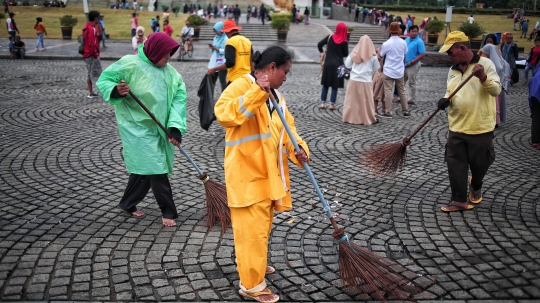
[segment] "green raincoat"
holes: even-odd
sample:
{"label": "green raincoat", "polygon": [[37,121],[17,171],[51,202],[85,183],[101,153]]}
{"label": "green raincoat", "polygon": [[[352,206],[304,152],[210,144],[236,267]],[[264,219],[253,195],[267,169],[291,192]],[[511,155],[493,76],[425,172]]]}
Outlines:
{"label": "green raincoat", "polygon": [[187,94],[185,85],[179,73],[168,63],[166,67],[160,68],[156,67],[145,55],[141,43],[138,55],[126,55],[103,71],[96,84],[105,101],[114,105],[118,128],[123,147],[123,155],[128,172],[141,175],[172,174],[174,157],[174,145],[169,142],[167,136],[143,109],[128,95],[121,98],[110,98],[111,93],[121,80],[124,80],[131,90],[155,116],[168,129],[175,127],[184,135],[186,131],[186,112]]}

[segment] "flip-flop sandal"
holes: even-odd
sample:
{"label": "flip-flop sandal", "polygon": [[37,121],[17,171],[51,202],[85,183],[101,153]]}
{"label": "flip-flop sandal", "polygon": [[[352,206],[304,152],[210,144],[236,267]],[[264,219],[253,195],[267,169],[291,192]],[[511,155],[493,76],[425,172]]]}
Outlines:
{"label": "flip-flop sandal", "polygon": [[476,204],[480,203],[482,200],[482,195],[480,195],[480,198],[476,200],[474,199],[473,192],[474,191],[472,187],[472,177],[469,177],[469,191],[468,196],[471,203]]}
{"label": "flip-flop sandal", "polygon": [[[261,292],[247,293],[243,290],[239,290],[239,294],[244,297],[248,299],[254,300],[258,302],[265,303],[274,303],[279,301],[279,296],[276,295],[272,293],[272,291],[267,288]],[[275,299],[271,300],[263,300],[259,297],[263,295],[275,295],[276,297]]]}
{"label": "flip-flop sandal", "polygon": [[459,211],[470,210],[474,208],[474,206],[472,205],[467,205],[467,207],[463,207],[458,205],[453,204],[449,204],[449,205],[441,207],[441,210],[444,212],[452,212]]}
{"label": "flip-flop sandal", "polygon": [[268,266],[267,265],[265,274],[267,275],[275,273],[276,270],[274,270],[276,269],[270,266]]}

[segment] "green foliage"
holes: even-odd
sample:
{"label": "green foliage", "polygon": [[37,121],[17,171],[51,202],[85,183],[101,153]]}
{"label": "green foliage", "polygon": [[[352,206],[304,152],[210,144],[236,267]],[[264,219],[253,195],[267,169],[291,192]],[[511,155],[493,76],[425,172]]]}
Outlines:
{"label": "green foliage", "polygon": [[[486,7],[492,6],[495,7],[502,7],[499,9],[490,9],[488,8],[478,9],[474,7],[469,8],[463,7],[454,7],[452,11],[453,14],[494,15],[507,15],[513,11],[512,7],[521,7],[521,4],[516,6],[511,6],[506,3],[502,6],[491,5],[491,2],[486,1]],[[408,5],[392,6],[376,5],[377,9],[381,9],[386,11],[401,12],[418,12],[441,13],[446,13],[446,8],[442,7],[426,6],[425,5],[417,6]],[[540,11],[533,11],[532,9],[526,10],[526,16],[540,16]],[[506,6],[507,8],[502,8]]]}
{"label": "green foliage", "polygon": [[438,34],[444,30],[446,23],[440,20],[434,19],[426,24],[425,29],[429,34]]}
{"label": "green foliage", "polygon": [[463,32],[470,39],[476,38],[477,37],[481,35],[486,32],[482,26],[481,26],[476,22],[472,23],[472,24],[467,21],[465,21],[459,25],[458,30]]}
{"label": "green foliage", "polygon": [[347,26],[347,32],[350,33],[354,31],[355,27],[353,26]]}
{"label": "green foliage", "polygon": [[73,27],[78,23],[78,19],[74,17],[71,16],[73,15],[65,15],[60,18],[59,17],[60,23],[60,25],[63,27]]}
{"label": "green foliage", "polygon": [[202,25],[206,25],[208,24],[208,20],[205,19],[200,16],[195,14],[196,15],[190,15],[187,19],[187,21],[189,21],[193,27],[198,27]]}
{"label": "green foliage", "polygon": [[291,19],[291,15],[289,14],[272,14],[272,19],[270,24],[273,29],[280,30],[288,30],[290,29]]}

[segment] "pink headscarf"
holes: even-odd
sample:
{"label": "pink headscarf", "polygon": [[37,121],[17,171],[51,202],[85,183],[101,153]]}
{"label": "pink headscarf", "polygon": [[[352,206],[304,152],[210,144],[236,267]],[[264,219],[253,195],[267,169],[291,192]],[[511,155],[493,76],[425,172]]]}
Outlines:
{"label": "pink headscarf", "polygon": [[340,44],[343,42],[347,42],[347,28],[345,24],[346,23],[341,22],[337,24],[335,33],[332,36],[333,40],[335,44]]}
{"label": "pink headscarf", "polygon": [[151,62],[155,64],[158,62],[169,52],[172,57],[180,45],[176,41],[166,34],[161,32],[157,32],[150,35],[144,43],[144,47],[143,51],[146,56]]}

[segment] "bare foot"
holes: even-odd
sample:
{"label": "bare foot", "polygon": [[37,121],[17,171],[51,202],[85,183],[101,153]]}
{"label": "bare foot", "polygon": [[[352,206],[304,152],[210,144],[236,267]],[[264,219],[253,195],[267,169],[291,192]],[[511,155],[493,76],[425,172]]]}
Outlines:
{"label": "bare foot", "polygon": [[138,217],[144,217],[145,215],[146,214],[142,211],[138,210],[136,211],[131,213],[133,216]]}
{"label": "bare foot", "polygon": [[176,221],[173,219],[162,218],[162,222],[164,226],[170,227],[177,226]]}

